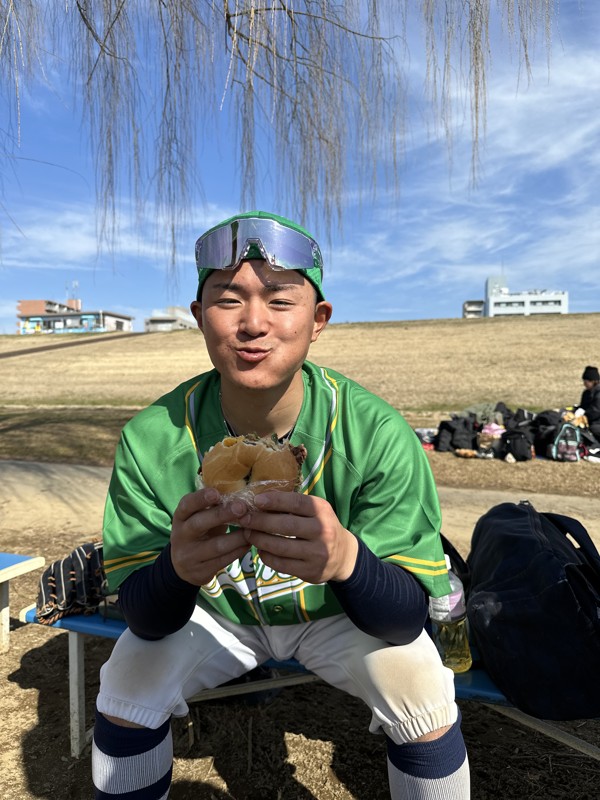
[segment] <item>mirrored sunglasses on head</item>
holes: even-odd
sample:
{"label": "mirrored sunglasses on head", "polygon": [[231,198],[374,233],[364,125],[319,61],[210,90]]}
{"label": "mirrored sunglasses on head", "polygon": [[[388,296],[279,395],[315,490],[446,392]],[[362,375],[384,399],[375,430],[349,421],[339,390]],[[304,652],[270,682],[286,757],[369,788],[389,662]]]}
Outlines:
{"label": "mirrored sunglasses on head", "polygon": [[254,217],[238,219],[203,234],[196,242],[196,263],[198,269],[235,269],[253,250],[258,251],[271,268],[277,270],[304,270],[318,268],[322,273],[323,263],[320,248],[314,239],[307,235],[269,219]]}

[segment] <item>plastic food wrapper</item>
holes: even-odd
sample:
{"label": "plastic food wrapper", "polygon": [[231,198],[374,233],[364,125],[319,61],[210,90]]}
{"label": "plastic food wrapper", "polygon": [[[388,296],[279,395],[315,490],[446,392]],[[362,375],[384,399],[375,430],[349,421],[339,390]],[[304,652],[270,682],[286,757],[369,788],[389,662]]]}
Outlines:
{"label": "plastic food wrapper", "polygon": [[[242,489],[232,493],[222,494],[220,502],[222,505],[226,505],[237,499],[241,500],[248,506],[249,510],[256,510],[255,499],[256,495],[264,493],[268,491],[284,491],[289,482],[284,480],[276,480],[269,480],[250,482]],[[196,489],[199,490],[205,488],[201,472],[198,472],[196,479]]]}

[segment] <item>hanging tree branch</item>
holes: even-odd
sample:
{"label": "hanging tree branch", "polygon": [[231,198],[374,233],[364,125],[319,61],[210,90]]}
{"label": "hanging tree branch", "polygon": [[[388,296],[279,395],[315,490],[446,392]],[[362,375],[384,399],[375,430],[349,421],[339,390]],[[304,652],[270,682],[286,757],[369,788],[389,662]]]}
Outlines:
{"label": "hanging tree branch", "polygon": [[[0,0],[0,65],[3,87],[15,116],[0,133],[0,146],[9,154],[18,146],[19,107],[22,82],[45,80],[45,66],[57,52],[67,60],[77,100],[83,109],[96,162],[100,238],[111,241],[118,229],[118,198],[132,194],[142,215],[145,198],[153,199],[170,238],[175,263],[177,230],[201,190],[206,164],[214,155],[203,152],[197,120],[216,125],[226,109],[241,143],[238,151],[241,206],[253,206],[258,181],[270,174],[279,209],[326,233],[342,219],[344,193],[352,176],[362,197],[376,194],[381,176],[397,189],[407,117],[407,73],[410,56],[407,26],[411,11],[421,15],[433,123],[440,124],[451,146],[454,110],[451,101],[458,87],[469,94],[474,172],[477,166],[478,143],[485,132],[487,77],[492,57],[489,35],[492,0],[421,0],[418,13],[412,0],[346,0],[344,4],[327,0],[231,0],[118,0],[80,0],[48,4],[42,0]],[[556,0],[497,0],[498,16],[510,41],[519,49],[519,65],[529,74],[532,42],[542,26],[548,50]],[[269,143],[268,157],[260,152],[261,133]]]}

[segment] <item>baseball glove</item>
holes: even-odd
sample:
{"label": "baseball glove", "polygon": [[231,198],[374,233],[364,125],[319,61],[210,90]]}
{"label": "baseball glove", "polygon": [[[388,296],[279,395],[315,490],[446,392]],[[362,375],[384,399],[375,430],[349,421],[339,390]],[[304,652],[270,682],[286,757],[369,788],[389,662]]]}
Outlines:
{"label": "baseball glove", "polygon": [[50,564],[40,578],[38,595],[36,605],[36,614],[38,621],[43,624],[52,624],[61,618],[69,615],[94,613],[108,592],[103,566],[103,549],[101,540],[84,544],[78,547],[67,556]]}

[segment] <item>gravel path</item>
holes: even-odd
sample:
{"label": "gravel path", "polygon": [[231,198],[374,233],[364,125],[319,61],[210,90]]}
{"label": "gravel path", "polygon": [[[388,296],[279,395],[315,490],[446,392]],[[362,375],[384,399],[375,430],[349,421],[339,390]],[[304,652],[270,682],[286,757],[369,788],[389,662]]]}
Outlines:
{"label": "gravel path", "polygon": [[[110,468],[20,461],[0,461],[0,508],[4,530],[14,532],[25,528],[48,528],[50,520],[57,528],[76,531],[82,537],[100,535],[104,502],[110,478]],[[501,502],[517,502],[526,498],[540,511],[560,513],[577,518],[586,528],[600,548],[600,498],[573,497],[545,494],[524,494],[517,491],[504,491],[448,488],[441,486],[439,492],[442,509],[444,534],[462,551],[468,552],[471,534],[477,519],[490,508]]]}

